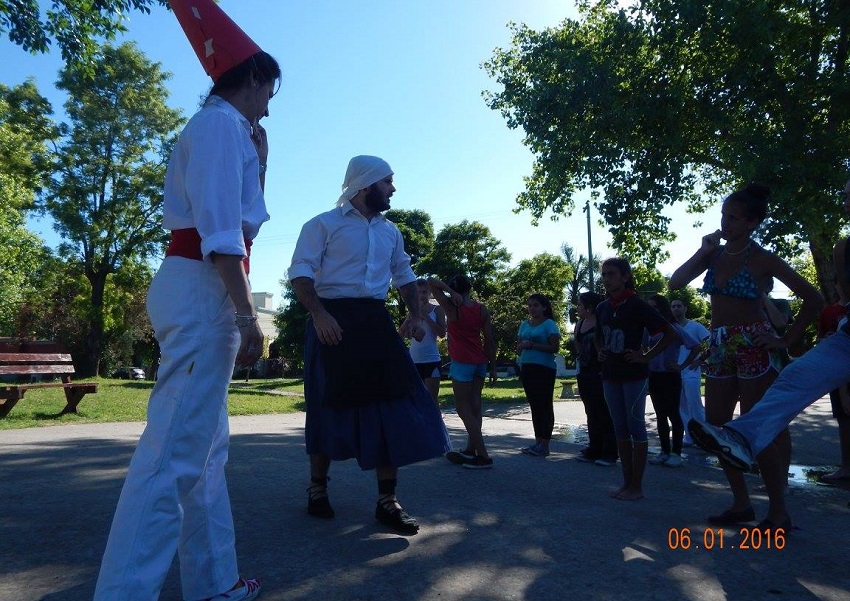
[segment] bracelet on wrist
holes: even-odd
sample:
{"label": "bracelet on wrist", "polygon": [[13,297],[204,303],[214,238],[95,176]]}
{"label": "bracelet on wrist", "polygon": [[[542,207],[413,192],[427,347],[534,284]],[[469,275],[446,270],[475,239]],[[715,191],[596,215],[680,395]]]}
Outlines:
{"label": "bracelet on wrist", "polygon": [[242,315],[238,313],[234,313],[235,318],[234,323],[239,328],[243,328],[248,326],[258,321],[258,315],[254,314],[248,315]]}

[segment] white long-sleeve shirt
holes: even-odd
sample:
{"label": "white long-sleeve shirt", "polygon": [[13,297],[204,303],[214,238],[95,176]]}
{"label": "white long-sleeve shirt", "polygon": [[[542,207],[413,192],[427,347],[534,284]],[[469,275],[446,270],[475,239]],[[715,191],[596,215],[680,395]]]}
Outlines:
{"label": "white long-sleeve shirt", "polygon": [[398,288],[415,281],[416,277],[410,266],[410,258],[404,250],[403,238],[398,228],[381,214],[377,215],[370,220],[366,219],[349,201],[340,206],[314,217],[302,227],[288,272],[288,278],[306,277],[312,279],[318,296],[325,298],[373,298],[385,300],[390,284]]}
{"label": "white long-sleeve shirt", "polygon": [[211,96],[202,109],[191,118],[181,133],[170,158],[165,180],[163,208],[163,227],[170,230],[196,228],[202,240],[201,251],[205,261],[213,251],[218,254],[247,256],[244,239],[252,240],[257,234],[262,223],[269,219],[259,178],[259,158],[250,137],[250,122],[230,104],[218,96]]}

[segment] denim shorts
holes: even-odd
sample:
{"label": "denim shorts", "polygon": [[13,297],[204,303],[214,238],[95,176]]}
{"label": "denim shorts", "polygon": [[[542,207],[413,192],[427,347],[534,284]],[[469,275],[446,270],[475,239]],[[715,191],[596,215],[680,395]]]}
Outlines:
{"label": "denim shorts", "polygon": [[471,364],[452,361],[450,365],[449,376],[451,380],[462,382],[471,382],[475,378],[485,378],[487,374],[487,363]]}

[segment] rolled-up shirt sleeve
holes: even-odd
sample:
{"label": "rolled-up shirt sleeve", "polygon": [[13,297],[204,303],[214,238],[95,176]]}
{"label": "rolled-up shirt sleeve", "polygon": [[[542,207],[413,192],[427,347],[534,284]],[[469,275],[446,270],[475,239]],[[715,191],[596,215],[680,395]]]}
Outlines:
{"label": "rolled-up shirt sleeve", "polygon": [[312,280],[316,280],[316,275],[320,270],[325,249],[326,233],[324,225],[318,217],[316,217],[305,223],[301,230],[293,255],[292,262],[287,272],[289,282],[299,277],[306,277]]}

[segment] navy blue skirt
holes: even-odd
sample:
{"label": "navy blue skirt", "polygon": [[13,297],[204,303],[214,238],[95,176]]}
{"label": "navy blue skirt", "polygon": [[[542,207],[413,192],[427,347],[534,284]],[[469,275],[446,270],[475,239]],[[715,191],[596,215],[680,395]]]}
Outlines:
{"label": "navy blue skirt", "polygon": [[[379,373],[389,361],[399,371],[393,374],[395,381],[401,376],[407,384],[399,396],[384,399],[380,394],[371,402],[364,401],[363,395],[354,390],[357,403],[340,402],[328,396],[328,389],[338,389],[341,382],[351,382],[351,386],[367,386],[364,382],[350,379],[351,374],[331,372],[341,369],[342,361],[335,361],[333,365],[325,365],[323,347],[319,341],[311,320],[307,323],[305,348],[306,450],[309,455],[322,454],[335,461],[356,458],[361,469],[368,470],[384,466],[399,467],[444,455],[450,448],[449,438],[439,409],[426,389],[406,348],[394,328],[385,306],[366,308],[382,312],[389,326],[371,332],[370,347],[379,339],[383,348],[381,353],[360,353],[355,360],[360,368]],[[351,299],[358,312],[364,308],[358,299]],[[373,356],[373,366],[364,363],[364,356]],[[332,313],[338,313],[339,301],[335,301]]]}

